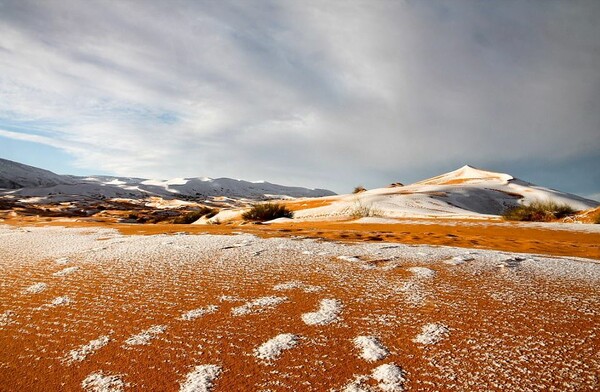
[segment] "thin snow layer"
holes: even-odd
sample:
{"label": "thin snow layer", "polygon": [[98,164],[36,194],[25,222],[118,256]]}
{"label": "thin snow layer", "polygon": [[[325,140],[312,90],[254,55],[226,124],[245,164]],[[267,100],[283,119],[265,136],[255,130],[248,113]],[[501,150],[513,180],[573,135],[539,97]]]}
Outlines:
{"label": "thin snow layer", "polygon": [[180,318],[181,320],[190,321],[194,319],[199,318],[207,314],[209,314],[213,313],[217,311],[219,307],[215,305],[210,305],[208,306],[191,310],[183,314]]}
{"label": "thin snow layer", "polygon": [[36,283],[26,288],[23,292],[26,294],[35,294],[40,293],[47,289],[47,284],[45,283]]}
{"label": "thin snow layer", "polygon": [[124,390],[125,385],[119,376],[115,375],[105,375],[101,372],[94,372],[86,377],[82,382],[81,385],[84,391],[95,392],[120,392]]}
{"label": "thin snow layer", "polygon": [[266,297],[261,297],[254,300],[248,302],[243,305],[232,309],[232,314],[235,316],[240,316],[249,314],[254,313],[260,313],[268,309],[275,307],[280,304],[288,300],[288,297],[283,297],[270,296]]}
{"label": "thin snow layer", "polygon": [[13,317],[15,314],[14,312],[10,310],[7,310],[0,314],[0,327],[6,326],[12,323],[13,321]]}
{"label": "thin snow layer", "polygon": [[200,365],[195,367],[195,369],[186,376],[186,380],[180,385],[180,392],[208,392],[212,390],[214,382],[222,372],[221,367],[216,365]]}
{"label": "thin snow layer", "polygon": [[445,338],[449,335],[449,329],[446,325],[439,323],[430,323],[422,326],[422,332],[413,339],[414,342],[426,345],[434,344],[437,343]]}
{"label": "thin snow layer", "polygon": [[305,324],[312,325],[326,325],[331,323],[337,320],[343,308],[342,302],[336,299],[324,299],[321,300],[319,309],[315,312],[306,313],[301,316]]}
{"label": "thin snow layer", "polygon": [[304,283],[300,281],[290,281],[284,283],[278,284],[273,287],[274,290],[279,291],[284,291],[296,289],[299,289],[307,293],[320,291],[323,288],[319,286],[309,285]]}
{"label": "thin snow layer", "polygon": [[365,383],[370,378],[364,375],[360,375],[355,377],[355,379],[350,382],[343,387],[342,392],[372,392],[375,390],[369,385]]}
{"label": "thin snow layer", "polygon": [[455,256],[450,259],[444,261],[444,263],[451,265],[457,265],[464,264],[465,262],[474,260],[474,257],[468,254],[464,254],[466,255],[461,255]]}
{"label": "thin snow layer", "polygon": [[436,273],[432,270],[428,268],[424,267],[411,267],[407,269],[417,278],[424,279],[429,279],[434,277]]}
{"label": "thin snow layer", "polygon": [[91,341],[87,344],[82,346],[78,349],[72,350],[66,355],[65,361],[69,363],[80,362],[84,360],[91,354],[95,352],[108,344],[110,340],[109,336],[100,336],[100,337]]}
{"label": "thin snow layer", "polygon": [[148,345],[152,339],[154,339],[166,331],[167,327],[163,325],[155,325],[144,331],[136,335],[132,336],[125,341],[125,344],[130,346],[141,345]]}
{"label": "thin snow layer", "polygon": [[60,296],[62,297],[57,297],[53,299],[49,305],[49,306],[53,307],[58,306],[67,305],[73,301],[67,296]]}
{"label": "thin snow layer", "polygon": [[77,271],[80,268],[77,266],[71,266],[73,267],[68,267],[53,274],[55,276],[66,276],[71,274]]}
{"label": "thin snow layer", "polygon": [[341,255],[342,256],[338,256],[337,258],[344,261],[353,262],[360,262],[362,261],[359,257],[355,256]]}
{"label": "thin snow layer", "polygon": [[299,338],[298,336],[290,333],[285,334],[280,334],[264,343],[256,349],[254,354],[257,358],[268,361],[272,361],[278,359],[284,351],[290,349],[294,347],[298,344]]}
{"label": "thin snow layer", "polygon": [[379,387],[382,391],[391,392],[400,392],[404,391],[404,384],[406,381],[405,376],[405,372],[397,365],[393,363],[382,365],[374,369],[372,373],[372,378],[379,382]]}
{"label": "thin snow layer", "polygon": [[352,341],[357,349],[361,350],[360,357],[369,362],[374,362],[385,358],[389,354],[389,350],[381,343],[377,337],[371,336],[358,336]]}
{"label": "thin snow layer", "polygon": [[427,296],[426,292],[422,284],[418,281],[410,280],[412,281],[404,282],[398,289],[398,291],[404,294],[407,302],[411,305],[415,306],[419,306],[423,305]]}

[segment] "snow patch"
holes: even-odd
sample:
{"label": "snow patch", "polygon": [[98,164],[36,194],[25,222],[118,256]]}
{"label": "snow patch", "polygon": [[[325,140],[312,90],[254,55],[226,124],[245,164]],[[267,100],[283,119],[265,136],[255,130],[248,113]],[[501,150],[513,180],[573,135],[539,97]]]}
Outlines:
{"label": "snow patch", "polygon": [[306,313],[301,316],[305,324],[312,325],[326,325],[331,323],[337,320],[342,310],[343,306],[342,302],[336,299],[323,299],[320,303],[320,308],[315,312]]}
{"label": "snow patch", "polygon": [[181,320],[190,321],[197,318],[204,316],[204,315],[213,313],[217,311],[219,307],[215,305],[210,305],[208,306],[191,310],[183,314],[180,318]]}
{"label": "snow patch", "polygon": [[297,345],[299,338],[298,336],[293,334],[288,333],[286,334],[281,334],[269,340],[256,349],[254,354],[256,358],[262,359],[268,361],[276,360],[280,357],[284,350],[290,349]]}
{"label": "snow patch", "polygon": [[422,332],[413,339],[414,342],[417,343],[428,345],[437,343],[445,338],[449,335],[449,329],[446,325],[439,323],[430,323],[422,326]]}
{"label": "snow patch", "polygon": [[288,297],[281,297],[270,296],[266,297],[261,297],[246,303],[243,305],[232,309],[232,314],[235,316],[239,316],[246,315],[252,313],[260,313],[270,308],[272,308],[288,300]]}
{"label": "snow patch", "polygon": [[342,256],[338,256],[337,259],[350,262],[362,262],[362,261],[359,257],[355,256],[340,255]]}
{"label": "snow patch", "polygon": [[64,297],[57,297],[54,299],[52,301],[49,305],[49,306],[54,307],[58,306],[67,305],[73,301],[67,296],[62,296]]}
{"label": "snow patch", "polygon": [[356,376],[354,380],[350,382],[343,387],[342,392],[373,392],[374,390],[372,387],[365,383],[369,378],[368,376],[360,375],[361,376]]}
{"label": "snow patch", "polygon": [[77,271],[80,268],[77,266],[71,266],[73,267],[68,267],[64,269],[57,272],[53,273],[53,276],[57,276],[57,277],[70,275],[71,274]]}
{"label": "snow patch", "polygon": [[274,290],[279,291],[283,291],[296,289],[300,289],[306,293],[315,292],[319,291],[323,288],[319,286],[308,285],[300,281],[290,281],[284,283],[278,284],[273,287]]}
{"label": "snow patch", "polygon": [[36,294],[42,292],[47,289],[47,284],[45,283],[37,283],[30,286],[23,290],[23,293],[28,294]]}
{"label": "snow patch", "polygon": [[436,273],[436,272],[428,268],[424,267],[411,267],[407,269],[417,278],[424,279],[429,279],[434,277]]}
{"label": "snow patch", "polygon": [[8,325],[12,323],[13,321],[13,319],[12,319],[15,314],[16,313],[10,310],[5,310],[0,316],[0,327],[3,327]]}
{"label": "snow patch", "polygon": [[465,262],[474,260],[474,257],[469,255],[460,255],[458,256],[452,257],[451,259],[447,260],[443,262],[450,265],[457,265],[464,264]]}
{"label": "snow patch", "polygon": [[358,336],[352,341],[357,349],[361,350],[360,356],[365,360],[370,362],[374,362],[385,358],[389,354],[389,350],[381,343],[377,337],[371,336]]}
{"label": "snow patch", "polygon": [[124,390],[125,385],[119,376],[115,375],[105,375],[101,372],[94,372],[86,377],[83,381],[81,385],[84,390],[90,392],[120,392]]}
{"label": "snow patch", "polygon": [[97,339],[95,339],[77,349],[70,351],[67,355],[65,359],[66,363],[80,362],[86,359],[88,355],[93,353],[108,344],[110,340],[108,336],[102,336]]}
{"label": "snow patch", "polygon": [[404,384],[406,380],[405,376],[405,372],[397,365],[393,363],[382,365],[374,369],[372,373],[372,378],[379,382],[379,388],[384,391],[389,392],[400,392],[404,391]]}
{"label": "snow patch", "polygon": [[208,392],[212,390],[214,382],[222,372],[221,367],[216,365],[202,365],[194,367],[196,368],[186,376],[186,380],[180,385],[180,392]]}
{"label": "snow patch", "polygon": [[141,345],[148,345],[152,339],[154,339],[159,335],[166,331],[167,327],[163,325],[155,325],[144,331],[136,335],[132,336],[125,341],[125,345],[126,344],[130,346]]}

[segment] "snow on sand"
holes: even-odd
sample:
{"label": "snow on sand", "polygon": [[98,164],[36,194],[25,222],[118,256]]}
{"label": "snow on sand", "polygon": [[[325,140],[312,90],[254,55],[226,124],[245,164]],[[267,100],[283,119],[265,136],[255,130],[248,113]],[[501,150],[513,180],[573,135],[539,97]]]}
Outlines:
{"label": "snow on sand", "polygon": [[84,391],[93,392],[120,392],[124,390],[125,384],[119,376],[113,375],[105,375],[101,372],[94,372],[86,377],[82,382],[81,386]]}
{"label": "snow on sand", "polygon": [[385,358],[389,353],[388,349],[381,343],[377,337],[371,336],[358,336],[352,341],[357,349],[361,350],[360,357],[369,362],[374,362]]}
{"label": "snow on sand", "polygon": [[280,304],[288,300],[288,297],[280,297],[271,296],[267,297],[261,297],[246,303],[243,305],[232,309],[232,314],[235,316],[240,316],[249,314],[254,313],[259,313],[263,312],[268,309],[275,307]]}
{"label": "snow on sand", "polygon": [[342,302],[336,299],[323,299],[320,303],[319,309],[315,312],[306,313],[301,316],[305,324],[312,325],[326,325],[331,323],[337,320],[341,312],[343,307]]}
{"label": "snow on sand", "polygon": [[108,336],[100,336],[100,337],[91,341],[87,344],[82,346],[78,349],[72,350],[68,353],[65,359],[66,363],[80,362],[86,359],[88,355],[89,355],[95,352],[108,344],[110,340]]}
{"label": "snow on sand", "polygon": [[449,334],[449,329],[446,325],[438,323],[430,323],[422,326],[422,332],[413,339],[414,342],[422,344],[427,345],[435,344],[447,337]]}
{"label": "snow on sand", "polygon": [[256,349],[254,354],[256,358],[262,359],[266,361],[272,361],[278,359],[284,351],[292,348],[298,344],[299,338],[298,336],[293,334],[288,333],[286,334],[280,334],[264,343]]}
{"label": "snow on sand", "polygon": [[144,331],[136,335],[132,336],[125,341],[125,344],[129,346],[142,345],[148,345],[152,339],[154,339],[166,331],[167,327],[163,325],[155,325]]}
{"label": "snow on sand", "polygon": [[186,380],[180,385],[180,392],[208,392],[212,390],[214,381],[218,378],[222,371],[221,367],[216,365],[201,365],[195,367],[195,369],[186,376]]}
{"label": "snow on sand", "polygon": [[183,314],[180,318],[181,320],[188,321],[204,316],[204,315],[213,313],[217,311],[219,307],[215,305],[210,305],[208,306],[191,310]]}

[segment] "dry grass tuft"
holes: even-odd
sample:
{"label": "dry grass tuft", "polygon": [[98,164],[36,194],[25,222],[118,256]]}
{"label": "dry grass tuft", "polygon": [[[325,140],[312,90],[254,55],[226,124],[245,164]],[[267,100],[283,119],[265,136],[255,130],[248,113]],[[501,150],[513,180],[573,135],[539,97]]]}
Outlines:
{"label": "dry grass tuft", "polygon": [[563,218],[575,214],[576,210],[565,204],[560,204],[553,202],[534,202],[528,205],[522,205],[507,209],[502,215],[505,220],[518,221],[528,221],[547,222]]}

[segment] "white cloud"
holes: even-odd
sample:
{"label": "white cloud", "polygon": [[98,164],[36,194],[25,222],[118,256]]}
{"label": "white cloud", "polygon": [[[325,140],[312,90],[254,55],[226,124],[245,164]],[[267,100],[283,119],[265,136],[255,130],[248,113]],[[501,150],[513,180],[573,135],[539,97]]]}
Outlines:
{"label": "white cloud", "polygon": [[15,131],[2,131],[0,135],[30,140],[64,149],[76,157],[78,165],[98,171],[149,177],[198,176],[224,176],[345,189],[361,181],[377,185],[435,167],[473,163],[489,165],[508,160],[562,159],[596,153],[600,145],[600,118],[595,107],[600,97],[600,53],[597,44],[600,10],[597,2],[548,2],[543,5],[501,1],[480,3],[466,2],[311,1],[193,2],[117,2],[83,1],[10,2],[0,4],[0,120],[36,129],[36,136],[17,135]]}

